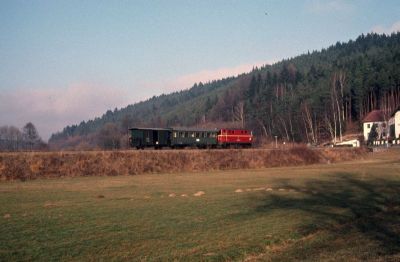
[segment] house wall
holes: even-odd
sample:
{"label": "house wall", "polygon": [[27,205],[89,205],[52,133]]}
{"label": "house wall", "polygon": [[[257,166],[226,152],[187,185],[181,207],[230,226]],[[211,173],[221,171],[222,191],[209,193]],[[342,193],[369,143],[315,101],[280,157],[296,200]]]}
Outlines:
{"label": "house wall", "polygon": [[[392,131],[390,135],[395,137],[392,138],[399,138],[400,134],[400,111],[397,111],[394,116],[389,119],[389,127]],[[392,133],[393,131],[394,128],[394,134]]]}
{"label": "house wall", "polygon": [[387,132],[387,126],[385,122],[367,122],[363,123],[363,130],[365,143],[368,139],[368,137],[370,132],[373,125],[373,124],[377,124],[377,130],[376,128],[378,135],[378,139],[382,136],[386,136]]}

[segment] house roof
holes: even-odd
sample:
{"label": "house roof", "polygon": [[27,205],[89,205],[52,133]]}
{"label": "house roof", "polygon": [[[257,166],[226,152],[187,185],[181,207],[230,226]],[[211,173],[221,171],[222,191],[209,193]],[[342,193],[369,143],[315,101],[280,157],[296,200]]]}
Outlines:
{"label": "house roof", "polygon": [[398,107],[396,107],[398,108],[394,110],[391,116],[392,118],[399,110],[400,112],[400,106]]}
{"label": "house roof", "polygon": [[363,119],[363,123],[368,122],[381,122],[385,121],[384,115],[382,111],[380,110],[374,110],[367,114],[367,116]]}
{"label": "house roof", "polygon": [[180,131],[197,132],[218,132],[218,129],[209,129],[201,128],[197,128],[191,127],[193,128],[181,127],[177,127],[172,129],[175,131]]}
{"label": "house roof", "polygon": [[133,128],[129,128],[129,130],[151,130],[164,131],[171,130],[171,128],[155,128],[139,127],[131,127]]}

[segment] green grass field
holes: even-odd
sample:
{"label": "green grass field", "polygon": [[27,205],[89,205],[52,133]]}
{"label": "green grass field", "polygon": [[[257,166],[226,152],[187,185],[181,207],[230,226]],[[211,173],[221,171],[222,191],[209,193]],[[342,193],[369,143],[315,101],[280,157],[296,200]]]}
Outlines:
{"label": "green grass field", "polygon": [[240,170],[219,172],[106,177],[84,177],[0,183],[0,261],[25,260],[96,260],[163,261],[167,260],[190,261],[270,261],[287,261],[300,260],[315,261],[400,260],[400,151],[393,151],[372,155],[363,160],[327,165],[320,165],[254,170]]}

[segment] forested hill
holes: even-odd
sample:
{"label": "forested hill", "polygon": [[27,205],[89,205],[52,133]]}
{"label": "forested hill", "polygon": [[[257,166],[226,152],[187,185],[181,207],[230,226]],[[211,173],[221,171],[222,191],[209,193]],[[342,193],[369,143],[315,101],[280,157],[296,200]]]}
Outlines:
{"label": "forested hill", "polygon": [[348,129],[357,130],[359,123],[368,112],[374,109],[382,109],[388,116],[400,103],[400,32],[389,36],[373,34],[363,35],[346,43],[338,43],[325,49],[305,54],[270,65],[255,69],[251,72],[234,77],[203,84],[196,84],[190,89],[166,95],[161,95],[119,110],[107,111],[102,117],[65,128],[62,132],[52,135],[49,142],[54,148],[103,146],[101,147],[116,147],[125,145],[127,127],[133,126],[212,126],[223,121],[227,125],[244,126],[253,130],[260,137],[270,138],[276,136],[283,140],[316,143],[329,140],[339,139]]}

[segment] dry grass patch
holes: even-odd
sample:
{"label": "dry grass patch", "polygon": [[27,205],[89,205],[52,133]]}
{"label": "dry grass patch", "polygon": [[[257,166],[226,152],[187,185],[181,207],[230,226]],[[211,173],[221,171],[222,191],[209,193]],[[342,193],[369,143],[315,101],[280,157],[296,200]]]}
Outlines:
{"label": "dry grass patch", "polygon": [[150,151],[118,151],[98,152],[94,151],[86,152],[57,152],[7,153],[0,153],[0,180],[27,180],[39,178],[51,178],[85,176],[107,176],[132,175],[150,173],[166,173],[199,172],[218,170],[251,169],[267,168],[272,167],[305,165],[350,160],[364,156],[367,151],[360,149],[329,149],[317,150],[304,147],[295,147],[283,150],[250,149],[246,150],[180,150]]}

